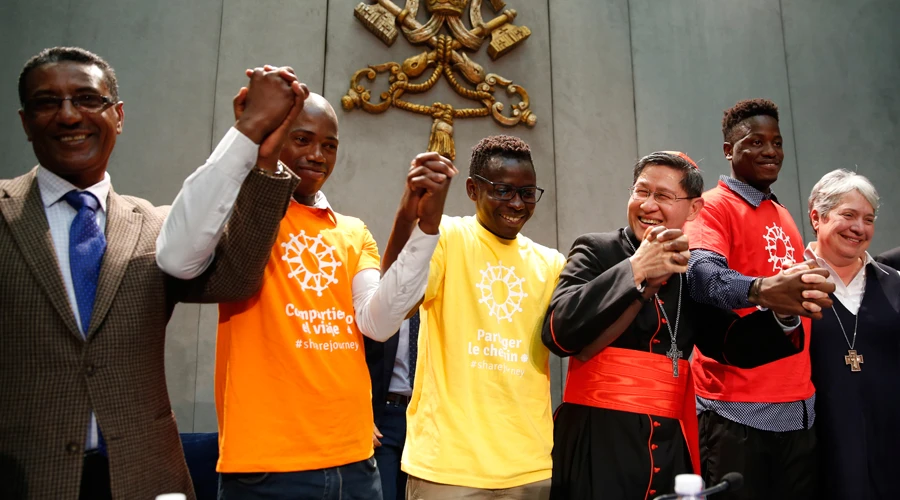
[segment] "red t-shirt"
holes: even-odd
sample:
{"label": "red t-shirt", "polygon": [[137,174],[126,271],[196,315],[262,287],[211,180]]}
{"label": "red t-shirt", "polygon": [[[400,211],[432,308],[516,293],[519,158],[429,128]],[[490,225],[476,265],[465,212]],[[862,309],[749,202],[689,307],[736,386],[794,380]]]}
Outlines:
{"label": "red t-shirt", "polygon": [[[765,200],[756,208],[728,187],[722,180],[717,186],[703,194],[705,204],[698,217],[684,227],[692,250],[699,249],[712,251],[725,257],[729,268],[746,276],[757,277],[770,277],[781,271],[783,261],[801,261],[804,248],[801,234],[787,209],[771,200]],[[805,400],[813,395],[814,389],[811,379],[809,352],[810,334],[806,328],[805,347],[802,352],[753,369],[743,369],[721,364],[705,356],[697,348],[692,361],[696,394],[703,398],[722,401],[775,403]],[[734,310],[741,316],[754,312],[756,307]]]}

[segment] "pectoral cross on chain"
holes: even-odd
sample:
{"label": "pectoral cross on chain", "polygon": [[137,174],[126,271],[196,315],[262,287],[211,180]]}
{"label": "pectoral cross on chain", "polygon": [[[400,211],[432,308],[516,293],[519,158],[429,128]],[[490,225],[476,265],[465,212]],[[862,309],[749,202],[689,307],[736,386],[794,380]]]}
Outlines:
{"label": "pectoral cross on chain", "polygon": [[849,365],[851,368],[851,372],[857,372],[861,371],[861,365],[864,361],[862,355],[858,354],[856,350],[852,350],[848,350],[848,355],[844,356],[845,361],[845,365]]}
{"label": "pectoral cross on chain", "polygon": [[678,365],[679,359],[681,359],[683,352],[677,348],[677,344],[672,343],[669,350],[667,351],[666,356],[672,360],[673,370],[673,377],[678,378],[679,376]]}

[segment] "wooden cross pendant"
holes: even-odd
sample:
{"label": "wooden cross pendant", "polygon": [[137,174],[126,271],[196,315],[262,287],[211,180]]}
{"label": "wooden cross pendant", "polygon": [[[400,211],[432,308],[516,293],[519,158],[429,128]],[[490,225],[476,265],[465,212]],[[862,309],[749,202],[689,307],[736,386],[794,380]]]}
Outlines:
{"label": "wooden cross pendant", "polygon": [[678,363],[683,354],[681,350],[678,350],[677,345],[673,343],[670,348],[665,355],[672,360],[673,370],[673,377],[678,378],[679,376]]}
{"label": "wooden cross pendant", "polygon": [[848,355],[844,356],[845,361],[845,365],[849,365],[851,368],[851,372],[857,372],[861,371],[861,365],[864,361],[863,356],[857,353],[857,351],[852,349],[848,351]]}

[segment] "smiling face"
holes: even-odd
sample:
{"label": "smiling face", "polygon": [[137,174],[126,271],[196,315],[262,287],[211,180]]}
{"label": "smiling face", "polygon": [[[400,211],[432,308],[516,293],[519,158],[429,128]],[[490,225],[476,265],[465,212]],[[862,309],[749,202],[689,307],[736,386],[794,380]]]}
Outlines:
{"label": "smiling face", "polygon": [[634,195],[630,196],[627,208],[627,216],[629,225],[638,240],[642,240],[645,231],[653,226],[662,225],[668,228],[681,229],[686,221],[693,220],[699,213],[703,206],[703,198],[684,199],[689,196],[681,185],[683,174],[681,170],[665,165],[648,164],[641,172],[633,187],[632,193],[636,189],[672,195],[679,199],[670,204],[662,204],[656,201],[652,194],[644,200],[635,199]]}
{"label": "smiling face", "polygon": [[725,142],[723,148],[726,158],[731,164],[733,176],[737,179],[765,193],[769,192],[770,185],[776,181],[781,168],[784,157],[783,144],[778,122],[775,118],[767,115],[757,115],[746,119],[736,126],[732,136],[734,143]]}
{"label": "smiling face", "polygon": [[874,208],[859,191],[854,189],[842,196],[841,200],[833,209],[823,216],[815,209],[810,212],[810,219],[817,234],[817,254],[835,267],[842,267],[852,265],[864,255],[868,248],[874,235],[875,217]]}
{"label": "smiling face", "polygon": [[88,94],[110,96],[110,92],[105,82],[103,70],[92,64],[69,62],[47,63],[34,69],[27,76],[24,108],[19,112],[25,132],[41,165],[79,188],[86,188],[102,180],[106,171],[109,158],[115,146],[117,135],[121,133],[124,118],[123,103],[118,102],[96,113],[86,112],[75,107],[70,100],[63,101],[58,111],[39,111],[29,109],[28,103],[36,98],[47,97],[67,98]]}
{"label": "smiling face", "polygon": [[310,94],[294,123],[279,158],[302,180],[295,190],[295,196],[300,200],[311,200],[322,187],[334,169],[338,147],[338,127],[336,115],[330,104],[319,94]]}
{"label": "smiling face", "polygon": [[[533,214],[536,205],[524,203],[518,192],[509,202],[493,199],[493,187],[486,182],[469,177],[466,181],[467,194],[476,204],[476,217],[481,225],[496,236],[506,239],[515,239],[527,221]],[[530,161],[511,158],[493,157],[486,164],[482,177],[494,183],[508,184],[516,188],[536,187],[536,175],[533,165]]]}

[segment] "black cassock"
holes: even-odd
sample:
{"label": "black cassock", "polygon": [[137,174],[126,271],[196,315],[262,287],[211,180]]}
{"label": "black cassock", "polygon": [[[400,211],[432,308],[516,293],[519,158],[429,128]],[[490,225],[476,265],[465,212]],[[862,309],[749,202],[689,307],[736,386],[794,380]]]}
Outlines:
{"label": "black cassock", "polygon": [[[816,410],[817,454],[820,458],[820,498],[859,500],[897,498],[900,494],[897,488],[897,476],[900,472],[900,357],[900,275],[889,266],[869,264],[865,267],[866,285],[860,309],[855,349],[863,358],[859,372],[853,372],[845,359],[849,351],[848,340],[852,341],[856,318],[834,297],[833,311],[825,311],[822,320],[812,321],[810,349],[813,382],[816,390]],[[839,315],[846,334],[846,338],[835,315]]]}
{"label": "black cassock", "polygon": [[[641,499],[673,491],[675,475],[694,472],[679,420],[563,402],[556,411],[554,425],[553,472],[551,498],[572,500],[589,499]],[[561,356],[575,355],[592,342],[623,313],[628,306],[641,298],[628,259],[634,253],[626,238],[636,247],[640,244],[629,227],[614,232],[583,235],[575,241],[551,301],[543,330],[543,340],[550,350]],[[747,368],[758,366],[799,352],[803,345],[803,329],[785,335],[770,311],[760,311],[739,319],[733,312],[699,304],[689,298],[686,279],[673,275],[658,293],[671,326],[675,326],[680,282],[682,306],[676,344],[687,358],[696,344],[704,354],[720,361]],[[669,333],[655,301],[645,302],[629,327],[609,346],[665,356],[671,345]]]}

